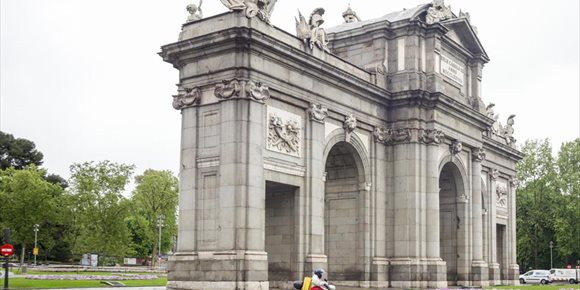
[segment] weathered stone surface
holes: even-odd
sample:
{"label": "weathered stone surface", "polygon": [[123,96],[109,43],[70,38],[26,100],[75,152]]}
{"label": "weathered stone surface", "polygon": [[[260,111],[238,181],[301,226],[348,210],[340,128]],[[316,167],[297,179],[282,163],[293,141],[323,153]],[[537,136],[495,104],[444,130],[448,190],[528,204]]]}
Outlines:
{"label": "weathered stone surface", "polygon": [[290,287],[290,281],[301,279],[317,268],[326,268],[328,279],[340,287],[357,288],[443,288],[448,286],[491,285],[517,280],[515,237],[515,163],[523,157],[514,147],[513,131],[514,117],[509,118],[506,127],[498,123],[491,104],[484,108],[480,90],[483,65],[489,60],[465,13],[456,18],[440,0],[371,20],[359,21],[352,10],[345,12],[346,23],[326,30],[321,29],[323,10],[317,9],[301,26],[302,40],[267,24],[274,1],[221,1],[234,12],[185,23],[178,42],[164,46],[160,55],[180,71],[179,89],[172,105],[182,113],[179,232],[177,250],[168,263],[168,289],[261,289]]}

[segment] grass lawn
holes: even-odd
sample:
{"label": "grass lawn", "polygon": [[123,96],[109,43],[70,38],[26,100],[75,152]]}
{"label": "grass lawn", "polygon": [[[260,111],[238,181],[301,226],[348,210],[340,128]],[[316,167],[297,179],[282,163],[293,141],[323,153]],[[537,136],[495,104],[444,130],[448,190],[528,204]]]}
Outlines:
{"label": "grass lawn", "polygon": [[552,290],[571,289],[580,290],[580,284],[563,284],[541,285],[534,285],[524,284],[526,285],[510,286],[495,286],[485,287],[484,289],[488,290],[493,289],[509,289],[518,290],[516,289],[525,290]]}
{"label": "grass lawn", "polygon": [[[70,288],[93,287],[106,287],[107,285],[95,280],[90,280],[86,281],[82,280],[34,280],[22,278],[12,278],[10,281],[10,289],[19,289],[34,288],[38,289],[61,288]],[[165,286],[168,280],[164,277],[152,280],[133,280],[119,281],[128,286]]]}
{"label": "grass lawn", "polygon": [[75,272],[77,271],[65,272],[52,272],[44,271],[28,270],[27,273],[29,275],[78,275],[76,274],[83,275],[120,275],[124,274],[147,275],[159,275],[160,273],[137,272],[97,272],[81,271]]}

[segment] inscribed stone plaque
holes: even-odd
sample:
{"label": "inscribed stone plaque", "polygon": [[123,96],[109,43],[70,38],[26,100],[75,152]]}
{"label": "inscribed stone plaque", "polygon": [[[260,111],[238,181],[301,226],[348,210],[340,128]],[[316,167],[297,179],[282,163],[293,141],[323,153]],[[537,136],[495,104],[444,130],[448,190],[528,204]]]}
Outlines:
{"label": "inscribed stone plaque", "polygon": [[461,86],[465,85],[464,84],[464,79],[465,69],[463,65],[455,61],[451,58],[443,54],[441,56],[441,73],[445,76],[449,78]]}

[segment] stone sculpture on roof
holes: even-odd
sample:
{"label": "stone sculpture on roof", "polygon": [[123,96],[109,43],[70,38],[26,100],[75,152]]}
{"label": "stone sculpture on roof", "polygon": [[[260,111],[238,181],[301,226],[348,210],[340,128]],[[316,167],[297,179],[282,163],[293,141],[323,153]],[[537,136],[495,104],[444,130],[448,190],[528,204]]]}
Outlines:
{"label": "stone sculpture on roof", "polygon": [[246,17],[251,18],[256,16],[260,19],[267,23],[270,23],[269,19],[270,19],[273,10],[277,0],[220,0],[227,8],[233,11],[245,11]]}
{"label": "stone sculpture on roof", "polygon": [[203,18],[203,14],[201,8],[201,7],[203,0],[200,0],[199,5],[195,5],[194,3],[187,5],[186,9],[189,13],[190,14],[187,19],[186,23],[194,22]]}
{"label": "stone sculpture on roof", "polygon": [[427,11],[426,20],[427,24],[431,24],[444,20],[449,19],[453,17],[453,15],[451,11],[451,6],[445,6],[444,4],[444,0],[433,0],[432,5]]}
{"label": "stone sculpture on roof", "polygon": [[345,23],[360,22],[361,20],[356,13],[356,12],[351,9],[350,4],[349,5],[346,11],[342,13]]}
{"label": "stone sculpture on roof", "polygon": [[307,23],[302,13],[298,11],[299,15],[299,19],[295,18],[296,24],[297,33],[297,37],[304,41],[312,50],[315,45],[327,52],[331,51],[327,48],[328,43],[325,30],[321,26],[324,22],[322,16],[326,11],[322,8],[316,8],[311,14]]}

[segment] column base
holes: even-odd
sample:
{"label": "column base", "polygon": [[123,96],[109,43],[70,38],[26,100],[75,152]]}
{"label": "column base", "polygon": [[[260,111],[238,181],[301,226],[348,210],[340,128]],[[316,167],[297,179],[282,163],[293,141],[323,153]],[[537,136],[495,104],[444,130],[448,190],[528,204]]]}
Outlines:
{"label": "column base", "polygon": [[519,285],[519,273],[520,273],[518,264],[510,264],[508,268],[508,275],[509,285]]}
{"label": "column base", "polygon": [[371,264],[370,283],[370,287],[377,288],[383,288],[388,287],[389,275],[388,277],[389,269],[389,259],[382,257],[374,257]]}
{"label": "column base", "polygon": [[389,276],[391,283],[390,287],[397,288],[443,288],[447,287],[446,274],[446,263],[440,259],[422,259],[400,258],[391,259],[389,270]]}
{"label": "column base", "polygon": [[489,280],[490,286],[499,285],[501,285],[501,280],[500,265],[497,263],[490,263],[489,266]]}
{"label": "column base", "polygon": [[470,279],[473,286],[489,286],[489,268],[488,264],[484,261],[473,261],[471,267]]}
{"label": "column base", "polygon": [[243,251],[211,251],[206,252],[199,252],[177,253],[169,258],[168,265],[168,278],[167,289],[199,290],[210,289],[220,290],[241,289],[248,290],[269,288],[268,275],[268,264],[266,252]]}

